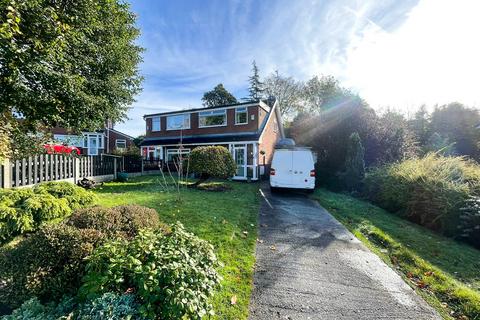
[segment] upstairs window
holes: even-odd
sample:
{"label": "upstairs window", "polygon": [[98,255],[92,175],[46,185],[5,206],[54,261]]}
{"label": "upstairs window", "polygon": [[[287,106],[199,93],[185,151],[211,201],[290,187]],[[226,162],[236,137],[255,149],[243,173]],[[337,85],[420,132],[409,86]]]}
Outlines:
{"label": "upstairs window", "polygon": [[161,130],[160,123],[160,117],[153,117],[152,120],[152,131],[159,131]]}
{"label": "upstairs window", "polygon": [[190,114],[179,114],[181,115],[176,115],[168,116],[167,119],[167,130],[173,130],[190,129]]}
{"label": "upstairs window", "polygon": [[248,119],[247,108],[245,107],[241,108],[236,108],[235,111],[235,124],[246,124],[248,123]]}
{"label": "upstairs window", "polygon": [[222,110],[218,110],[201,112],[199,114],[199,127],[208,127],[225,126],[227,123],[226,109]]}

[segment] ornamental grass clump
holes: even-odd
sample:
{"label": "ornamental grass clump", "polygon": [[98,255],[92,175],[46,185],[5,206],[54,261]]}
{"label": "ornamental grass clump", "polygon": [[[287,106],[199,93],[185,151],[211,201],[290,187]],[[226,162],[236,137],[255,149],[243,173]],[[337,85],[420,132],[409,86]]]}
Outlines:
{"label": "ornamental grass clump", "polygon": [[403,216],[419,224],[449,236],[459,236],[459,229],[461,210],[469,197],[480,193],[480,165],[463,157],[446,157],[431,153],[420,159],[411,159],[377,168],[368,173],[365,180],[365,193],[366,197],[383,208]]}

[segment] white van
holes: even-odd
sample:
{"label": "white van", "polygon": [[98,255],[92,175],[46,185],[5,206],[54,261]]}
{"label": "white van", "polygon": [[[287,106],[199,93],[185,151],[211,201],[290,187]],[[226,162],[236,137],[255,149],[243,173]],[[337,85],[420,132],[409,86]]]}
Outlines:
{"label": "white van", "polygon": [[309,148],[290,146],[283,147],[278,147],[275,149],[271,165],[270,174],[270,185],[272,192],[277,188],[285,188],[304,189],[308,191],[313,192],[315,185],[315,169],[314,164],[315,162],[313,153]]}

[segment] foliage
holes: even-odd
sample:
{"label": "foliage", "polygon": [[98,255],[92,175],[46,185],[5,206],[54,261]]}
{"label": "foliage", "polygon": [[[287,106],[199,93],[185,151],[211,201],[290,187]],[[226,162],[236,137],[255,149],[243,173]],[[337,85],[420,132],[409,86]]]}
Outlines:
{"label": "foliage", "polygon": [[34,193],[41,195],[49,194],[59,199],[64,199],[68,202],[68,206],[72,209],[75,209],[91,205],[95,202],[96,198],[93,193],[75,185],[71,183],[67,182],[46,182],[38,185],[34,187]]}
{"label": "foliage", "polygon": [[265,90],[264,87],[264,83],[260,80],[259,69],[254,59],[252,62],[252,74],[248,77],[249,87],[248,89],[249,95],[246,99],[245,97],[244,100],[248,100],[253,101],[261,99]]}
{"label": "foliage", "polygon": [[43,223],[54,219],[63,218],[71,214],[73,209],[91,205],[96,198],[94,194],[70,183],[64,182],[49,182],[38,185],[32,189],[9,189],[0,191],[0,242],[4,242],[16,235],[35,230]]}
{"label": "foliage", "polygon": [[166,235],[162,232],[142,231],[130,242],[123,240],[118,240],[105,244],[97,249],[89,259],[86,271],[85,282],[80,291],[83,296],[90,297],[109,291],[122,293],[133,288],[139,298],[141,306],[140,310],[143,315],[150,318],[160,317],[164,319],[179,319],[186,315],[191,319],[199,319],[208,314],[212,314],[213,310],[208,300],[221,279],[215,270],[218,264],[212,245],[185,231],[181,224],[175,224],[170,234]]}
{"label": "foliage", "polygon": [[225,147],[219,146],[204,146],[193,149],[190,155],[190,169],[191,171],[200,175],[201,179],[214,178],[224,179],[232,177],[235,174],[236,166],[231,154]]}
{"label": "foliage", "polygon": [[154,229],[161,228],[164,232],[169,233],[169,227],[160,223],[157,211],[149,208],[137,205],[126,205],[109,208],[99,206],[76,210],[64,223],[79,229],[94,229],[106,234],[110,237],[115,237],[120,236],[126,238],[132,238],[137,235],[140,230],[146,228],[150,228]]}
{"label": "foliage", "polygon": [[478,319],[480,315],[480,280],[477,275],[480,267],[480,252],[472,247],[434,233],[422,227],[395,216],[367,202],[344,195],[317,189],[313,197],[318,201],[356,236],[387,263],[401,273],[406,282],[411,286],[446,319]]}
{"label": "foliage", "polygon": [[282,76],[277,71],[269,76],[264,80],[264,86],[266,97],[275,97],[280,108],[281,113],[284,118],[284,120],[293,116],[303,108],[304,94],[304,86],[302,82],[296,80],[291,77]]}
{"label": "foliage", "polygon": [[68,128],[94,130],[103,126],[106,119],[116,122],[125,118],[128,107],[133,101],[133,97],[139,92],[141,79],[137,67],[141,59],[141,49],[134,43],[139,33],[135,25],[135,15],[129,11],[129,5],[121,1],[99,0],[92,1],[86,0],[54,2],[46,0],[16,1],[12,0],[2,0],[0,4],[0,73],[0,113],[11,127],[17,127],[19,123],[12,115],[19,114],[23,116],[22,122],[23,134],[37,131],[39,125],[50,127],[60,126]]}
{"label": "foliage", "polygon": [[[131,178],[127,183],[111,182],[105,183],[101,189],[94,190],[99,195],[101,205],[108,206],[137,203],[156,209],[160,215],[161,221],[172,224],[180,220],[187,229],[199,237],[208,241],[213,245],[218,259],[225,265],[218,270],[224,279],[221,287],[211,299],[216,315],[210,319],[247,319],[250,297],[252,286],[258,223],[258,208],[259,204],[258,183],[241,183],[230,181],[217,181],[228,186],[232,189],[227,194],[216,192],[206,192],[195,189],[185,188],[182,192],[182,201],[178,202],[175,193],[165,192],[159,186],[160,174]],[[237,301],[235,305],[230,304],[232,295],[237,295]]]}
{"label": "foliage", "polygon": [[238,103],[237,99],[229,92],[225,89],[222,83],[219,83],[214,89],[210,91],[205,92],[202,98],[203,104],[206,107],[210,107],[224,105],[233,104]]}
{"label": "foliage", "polygon": [[364,151],[359,134],[355,132],[351,134],[348,142],[347,149],[345,164],[345,169],[341,174],[341,178],[343,181],[343,183],[347,190],[352,191],[359,190],[363,181],[365,174]]}
{"label": "foliage", "polygon": [[33,297],[37,297],[42,301],[52,301],[59,300],[64,294],[75,295],[79,286],[84,271],[85,259],[106,236],[99,231],[91,229],[80,229],[60,224],[46,226],[22,241],[15,247],[0,252],[0,282],[2,286],[0,293],[0,303],[13,308],[17,307],[23,302]]}
{"label": "foliage", "polygon": [[71,313],[74,307],[74,300],[70,298],[66,298],[61,301],[58,305],[54,303],[43,305],[38,298],[31,298],[23,303],[20,307],[14,310],[12,314],[1,317],[2,320],[50,320],[71,319],[67,317],[72,314]]}
{"label": "foliage", "polygon": [[134,145],[138,148],[140,148],[140,143],[144,140],[145,136],[146,135],[140,135],[136,137],[133,140]]}
{"label": "foliage", "polygon": [[136,156],[139,158],[141,158],[140,148],[135,145],[131,145],[124,149],[119,149],[115,148],[112,152],[113,155],[124,156]]}
{"label": "foliage", "polygon": [[390,211],[398,213],[417,223],[450,236],[458,235],[460,209],[468,197],[478,193],[480,189],[480,167],[476,164],[461,157],[445,157],[434,154],[429,154],[421,159],[411,159],[374,169],[367,174],[365,181],[365,193],[369,200]]}
{"label": "foliage", "polygon": [[474,245],[478,248],[480,248],[480,196],[476,195],[473,195],[466,201],[465,205],[461,208],[460,219],[460,223],[459,227],[462,237]]}
{"label": "foliage", "polygon": [[431,133],[438,133],[442,138],[446,138],[450,142],[454,142],[454,153],[457,155],[466,155],[474,159],[479,160],[480,158],[480,151],[478,143],[480,140],[480,131],[478,128],[480,121],[480,114],[478,110],[465,107],[465,106],[459,103],[451,103],[436,108],[431,115],[431,119],[429,125]]}
{"label": "foliage", "polygon": [[91,301],[88,301],[80,306],[75,314],[75,319],[88,320],[137,320],[142,319],[139,312],[139,305],[134,294],[119,294],[108,292]]}

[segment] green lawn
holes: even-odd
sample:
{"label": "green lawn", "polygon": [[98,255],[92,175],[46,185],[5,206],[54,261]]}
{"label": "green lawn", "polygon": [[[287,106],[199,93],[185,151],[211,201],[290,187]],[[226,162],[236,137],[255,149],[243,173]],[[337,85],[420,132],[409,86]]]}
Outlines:
{"label": "green lawn", "polygon": [[[168,223],[179,221],[190,231],[213,244],[216,250],[217,256],[224,265],[220,272],[224,279],[221,288],[213,300],[214,307],[217,319],[246,319],[248,315],[248,307],[252,285],[253,269],[255,260],[254,251],[257,235],[257,215],[259,202],[258,193],[258,183],[226,182],[233,189],[223,192],[202,191],[184,188],[181,192],[180,200],[177,200],[177,193],[165,192],[160,183],[161,176],[145,176],[132,179],[128,182],[123,183],[111,182],[96,190],[100,199],[99,204],[107,206],[113,206],[123,204],[134,204],[143,205],[157,210],[162,221]],[[236,304],[232,304],[231,299],[234,294],[237,298]]]}
{"label": "green lawn", "polygon": [[406,281],[447,319],[455,318],[460,319],[480,319],[480,251],[470,246],[436,234],[426,229],[387,212],[367,202],[342,194],[330,192],[319,188],[312,196],[353,233],[388,264],[400,272]]}

